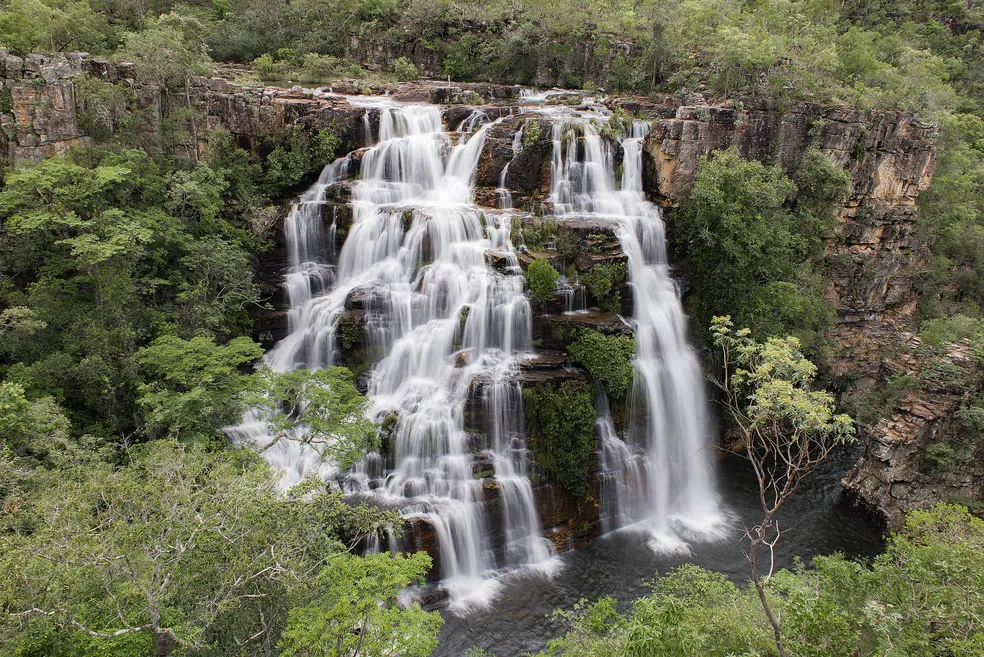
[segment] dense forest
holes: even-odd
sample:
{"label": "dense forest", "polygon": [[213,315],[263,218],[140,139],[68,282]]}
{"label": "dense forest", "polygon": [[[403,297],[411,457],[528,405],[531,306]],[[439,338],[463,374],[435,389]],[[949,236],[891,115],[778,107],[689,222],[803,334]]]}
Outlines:
{"label": "dense forest", "polygon": [[[259,365],[264,349],[252,339],[252,311],[268,304],[255,277],[257,258],[272,250],[285,205],[340,153],[341,137],[328,128],[312,135],[300,130],[265,137],[257,157],[220,130],[204,134],[188,95],[189,81],[224,66],[244,83],[311,84],[339,78],[392,81],[425,77],[510,84],[546,84],[612,95],[686,98],[695,93],[738,109],[748,98],[767,98],[781,108],[803,101],[909,113],[940,129],[934,183],[919,197],[918,238],[927,256],[910,281],[919,294],[915,330],[942,362],[946,345],[966,339],[978,356],[984,337],[984,6],[973,0],[460,0],[210,0],[0,0],[0,45],[13,55],[78,51],[136,65],[142,84],[158,86],[170,109],[157,131],[129,86],[86,75],[77,80],[80,119],[92,144],[30,166],[3,167],[0,198],[0,656],[259,655],[428,655],[435,649],[442,617],[400,597],[432,567],[427,553],[358,555],[365,535],[400,530],[396,513],[350,503],[332,485],[313,478],[282,492],[278,474],[250,449],[234,449],[222,430],[258,404],[269,409],[269,432],[280,438],[301,424],[339,465],[353,464],[380,441],[352,370],[342,367],[279,374]],[[556,612],[567,633],[544,647],[547,655],[886,655],[966,657],[984,654],[984,526],[978,499],[916,512],[870,564],[835,555],[740,583],[692,565],[653,580],[651,593],[626,609],[607,598]],[[853,443],[884,414],[893,396],[926,382],[909,377],[837,400],[853,421],[836,414],[824,368],[833,309],[824,299],[825,242],[836,233],[836,210],[850,192],[849,176],[814,148],[795,173],[727,151],[700,165],[690,196],[673,211],[675,256],[692,289],[685,302],[710,367],[729,363],[719,317],[728,316],[755,337],[736,344],[740,413],[723,424],[739,433],[764,424],[792,426],[803,435]],[[963,433],[928,456],[939,472],[965,464],[984,437],[984,402],[968,397],[960,411]],[[559,274],[540,261],[527,270],[532,296],[548,298]],[[593,417],[568,418],[557,408],[557,424],[578,421],[593,431]],[[0,114],[11,110],[10,91],[0,88]],[[629,360],[633,347],[619,343],[615,360]],[[583,490],[586,465],[569,478]]]}

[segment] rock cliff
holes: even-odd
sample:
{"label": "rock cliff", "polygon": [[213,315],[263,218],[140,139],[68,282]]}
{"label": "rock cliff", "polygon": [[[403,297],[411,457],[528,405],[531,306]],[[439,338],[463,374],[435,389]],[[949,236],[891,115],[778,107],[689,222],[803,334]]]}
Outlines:
{"label": "rock cliff", "polygon": [[937,501],[962,502],[978,512],[984,491],[984,451],[981,446],[977,403],[984,387],[984,370],[979,355],[966,341],[933,350],[926,347],[919,338],[910,334],[900,334],[899,352],[883,361],[880,379],[896,383],[900,393],[892,402],[888,415],[872,428],[857,466],[845,478],[844,484],[856,499],[882,515],[890,529],[901,529],[907,510],[932,507]]}

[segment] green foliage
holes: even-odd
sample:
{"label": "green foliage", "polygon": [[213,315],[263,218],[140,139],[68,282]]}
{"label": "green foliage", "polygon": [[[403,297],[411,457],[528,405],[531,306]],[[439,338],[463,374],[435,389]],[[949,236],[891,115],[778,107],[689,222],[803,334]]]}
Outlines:
{"label": "green foliage", "polygon": [[376,20],[383,20],[389,17],[397,11],[398,5],[396,0],[358,0],[356,8],[356,16],[361,19],[369,21]]}
{"label": "green foliage", "polygon": [[[783,618],[783,639],[789,653],[806,657],[826,657],[830,655],[906,655],[928,657],[944,654],[965,657],[979,654],[984,634],[977,624],[980,609],[984,608],[984,556],[984,522],[970,515],[965,507],[939,505],[930,510],[910,512],[904,531],[890,536],[886,551],[869,564],[853,562],[841,555],[817,557],[809,569],[802,566],[777,573],[769,580],[768,596]],[[776,655],[770,628],[752,586],[738,588],[722,575],[688,564],[654,580],[651,594],[635,602],[630,612],[621,617],[611,599],[605,598],[590,606],[580,603],[573,611],[556,613],[567,624],[567,634],[549,644],[544,655],[573,657],[648,656],[657,655],[700,656]]]}
{"label": "green foliage", "polygon": [[922,459],[921,468],[928,473],[945,473],[952,472],[957,465],[964,463],[970,458],[970,454],[964,450],[950,442],[942,441],[929,444],[922,452]]}
{"label": "green foliage", "polygon": [[938,353],[950,345],[966,340],[977,343],[984,337],[984,320],[959,314],[951,317],[943,317],[927,321],[922,324],[919,335],[923,345],[932,351]]}
{"label": "green foliage", "polygon": [[266,407],[270,417],[268,425],[275,439],[269,444],[261,447],[261,452],[285,438],[299,439],[313,446],[323,458],[345,469],[368,452],[378,449],[378,437],[375,427],[367,416],[369,402],[355,387],[352,372],[343,367],[332,366],[318,371],[303,370],[281,373],[266,369],[262,373],[261,395],[251,401],[255,404]]}
{"label": "green foliage", "polygon": [[547,260],[541,257],[537,257],[529,264],[524,272],[529,288],[531,291],[534,299],[540,303],[544,303],[550,300],[560,275]]}
{"label": "green foliage", "polygon": [[308,132],[301,128],[291,128],[271,140],[277,145],[267,157],[267,166],[264,176],[264,188],[269,197],[279,197],[298,187],[316,172],[334,159],[336,149],[340,146],[340,140],[330,128],[322,129],[312,137]]}
{"label": "green foliage", "polygon": [[800,572],[801,586],[790,590],[789,600],[783,613],[789,638],[796,640],[796,654],[815,655],[829,654],[833,646],[841,646],[844,651],[874,654],[897,653],[918,656],[945,654],[970,656],[978,653],[984,638],[972,619],[984,603],[984,583],[979,574],[984,543],[984,523],[968,514],[965,508],[941,504],[930,510],[910,512],[903,532],[890,536],[886,551],[875,559],[870,568],[849,562],[843,556],[821,557],[814,562],[815,571]]}
{"label": "green foliage", "polygon": [[[396,520],[394,515],[348,504],[321,482],[309,481],[285,496],[272,472],[252,451],[210,450],[163,440],[129,450],[127,462],[118,468],[94,460],[75,470],[33,470],[22,483],[24,502],[4,515],[0,543],[0,598],[3,602],[2,638],[10,654],[132,655],[154,653],[161,655],[207,652],[217,641],[226,655],[239,653],[234,637],[251,637],[251,649],[262,653],[271,649],[288,623],[288,608],[319,604],[337,585],[351,586],[351,582],[332,582],[329,575],[311,581],[324,564],[338,557],[357,570],[358,558],[346,554],[345,538],[377,531]],[[394,575],[373,567],[365,571],[359,587],[391,589]],[[378,632],[395,631],[387,640],[398,640],[406,626],[381,627]],[[413,557],[405,562],[419,568],[427,557]],[[426,616],[421,622],[436,630],[434,620]]]}
{"label": "green foliage", "polygon": [[210,74],[213,65],[204,42],[206,26],[195,18],[172,12],[150,22],[144,30],[124,35],[124,46],[119,51],[119,57],[140,64],[138,71],[145,79],[162,87],[171,89],[182,88],[187,84],[190,77]]}
{"label": "green foliage", "polygon": [[817,253],[822,246],[822,242],[833,237],[836,227],[836,214],[847,199],[851,190],[851,180],[849,172],[834,164],[829,157],[816,148],[810,148],[805,153],[799,165],[793,174],[796,191],[793,212],[796,218],[796,231],[812,242],[811,252]]}
{"label": "green foliage", "polygon": [[581,330],[576,340],[570,345],[568,351],[572,362],[583,365],[588,371],[593,381],[603,386],[610,399],[617,403],[625,399],[631,388],[634,375],[633,363],[636,352],[636,344],[632,338],[625,336],[609,336],[592,330]]}
{"label": "green foliage", "polygon": [[117,29],[154,30],[156,18],[169,12],[207,25],[197,40],[205,43],[217,60],[249,61],[288,49],[317,56],[341,57],[356,50],[355,42],[406,54],[412,41],[437,54],[445,74],[455,79],[477,78],[524,84],[547,76],[556,84],[647,94],[653,92],[686,93],[702,87],[720,96],[764,95],[788,102],[807,98],[823,102],[853,102],[865,107],[905,108],[932,118],[967,102],[956,95],[979,100],[984,84],[980,65],[982,59],[980,10],[965,3],[903,3],[894,9],[858,10],[855,3],[767,0],[751,3],[692,0],[674,4],[621,0],[605,5],[589,0],[567,3],[533,0],[450,3],[445,0],[400,4],[394,0],[217,0],[186,7],[171,0],[135,3],[35,0],[5,0],[8,11],[0,14],[0,40],[17,52],[81,49],[96,53],[114,49],[119,40]]}
{"label": "green foliage", "polygon": [[890,416],[894,411],[897,405],[909,391],[918,388],[920,382],[917,376],[901,375],[892,378],[884,385],[875,385],[869,390],[854,388],[842,397],[841,403],[847,413],[856,419],[859,425],[872,428],[880,419]]}
{"label": "green foliage", "polygon": [[749,427],[763,440],[788,442],[800,449],[805,449],[809,441],[838,444],[853,440],[855,433],[852,418],[835,412],[834,398],[825,391],[812,389],[818,368],[801,353],[799,341],[795,337],[769,338],[764,342],[753,341],[749,328],[734,330],[730,317],[715,317],[711,327],[715,345],[722,349],[726,366],[727,386]]}
{"label": "green foliage", "polygon": [[559,253],[563,256],[566,262],[571,263],[577,259],[585,250],[585,244],[580,235],[577,231],[567,228],[562,228],[558,231],[555,243],[555,247]]}
{"label": "green foliage", "polygon": [[541,139],[542,133],[540,122],[537,120],[529,120],[524,123],[523,129],[522,148],[526,149],[531,147]]}
{"label": "green foliage", "polygon": [[442,70],[444,74],[454,81],[463,81],[467,80],[472,76],[473,68],[471,62],[465,56],[455,53],[447,56],[443,61],[442,66]]}
{"label": "green foliage", "polygon": [[275,56],[265,53],[253,60],[253,67],[260,79],[268,81],[281,81],[288,80],[311,83],[322,82],[327,82],[346,73],[351,73],[353,66],[362,70],[356,65],[346,66],[344,61],[334,56],[315,53],[310,53],[300,56],[296,50],[280,48]]}
{"label": "green foliage", "polygon": [[32,400],[27,398],[25,389],[17,383],[2,381],[0,385],[0,436],[6,449],[13,455],[31,462],[50,463],[59,459],[70,449],[70,423],[61,410],[50,396]]}
{"label": "green foliage", "polygon": [[419,72],[412,62],[405,57],[399,57],[394,61],[393,66],[394,73],[399,81],[409,81],[417,79],[419,76]]}
{"label": "green foliage", "polygon": [[24,55],[34,52],[86,51],[98,53],[114,45],[113,29],[105,16],[96,12],[86,0],[71,0],[66,2],[37,0],[11,0],[0,5],[0,44],[12,50],[15,54]]}
{"label": "green foliage", "polygon": [[530,447],[535,463],[547,476],[548,481],[562,485],[571,493],[579,498],[585,496],[592,456],[596,446],[595,425],[595,413],[592,392],[582,383],[567,381],[554,388],[546,383],[524,389],[523,394],[527,425],[530,438]]}
{"label": "green foliage", "polygon": [[245,308],[257,298],[247,249],[255,245],[247,222],[260,204],[250,166],[244,166],[235,149],[215,148],[216,163],[231,166],[214,169],[206,164],[165,171],[143,151],[125,149],[82,151],[7,173],[0,201],[4,228],[0,241],[0,271],[9,284],[0,288],[0,305],[5,308],[0,319],[0,373],[21,385],[31,399],[50,397],[64,409],[75,435],[115,436],[162,431],[162,427],[138,427],[142,420],[136,401],[142,384],[137,351],[162,333],[188,339],[198,332],[212,336],[215,346],[250,329]]}
{"label": "green foliage", "polygon": [[83,74],[75,79],[79,116],[79,124],[85,134],[98,142],[107,142],[119,131],[126,128],[132,117],[129,113],[134,97],[131,89],[124,85],[103,80],[88,74]]}
{"label": "green foliage", "polygon": [[598,302],[599,308],[606,312],[620,313],[622,309],[621,300],[619,289],[625,281],[626,271],[625,262],[606,262],[595,266],[579,275],[581,282],[585,284]]}
{"label": "green foliage", "polygon": [[184,438],[215,435],[220,427],[237,422],[243,415],[242,395],[256,385],[252,378],[242,372],[242,366],[252,363],[262,356],[262,348],[248,338],[242,337],[233,340],[226,345],[218,345],[211,339],[201,336],[186,340],[173,336],[163,336],[138,352],[137,359],[146,373],[146,383],[140,385],[138,403],[145,413],[148,430],[153,434]]}
{"label": "green foliage", "polygon": [[489,63],[494,76],[500,80],[510,80],[522,83],[528,83],[532,81],[537,69],[547,35],[543,27],[532,22],[524,21],[513,24],[499,39],[487,43],[485,57]]}
{"label": "green foliage", "polygon": [[820,239],[844,190],[845,178],[834,173],[823,155],[807,155],[808,165],[794,215],[787,205],[798,189],[777,167],[742,159],[735,149],[716,153],[713,159],[700,164],[693,190],[676,215],[681,237],[681,247],[694,276],[696,293],[687,301],[699,321],[707,324],[714,315],[727,312],[762,336],[795,334],[807,347],[816,341],[816,332],[832,323],[833,313],[823,296],[822,281],[811,259],[823,254]]}
{"label": "green foliage", "polygon": [[287,627],[279,642],[283,657],[340,657],[387,654],[395,649],[409,657],[426,657],[437,647],[437,634],[443,621],[438,612],[424,612],[416,602],[405,608],[398,603],[397,596],[407,586],[421,578],[431,565],[431,559],[424,551],[408,557],[403,555],[375,554],[362,557],[346,554],[334,555],[316,578],[315,585],[321,588],[319,597],[311,604],[291,609]]}
{"label": "green foliage", "polygon": [[984,185],[984,121],[974,114],[955,114],[944,121],[933,185],[919,196],[920,228],[923,239],[934,240],[930,269],[922,275],[920,307],[922,315],[928,318],[959,313],[979,316],[984,305],[984,202],[979,191]]}
{"label": "green foliage", "polygon": [[524,226],[522,230],[523,243],[531,250],[536,251],[544,251],[555,233],[557,232],[558,226],[556,220],[539,218],[534,220],[532,224]]}

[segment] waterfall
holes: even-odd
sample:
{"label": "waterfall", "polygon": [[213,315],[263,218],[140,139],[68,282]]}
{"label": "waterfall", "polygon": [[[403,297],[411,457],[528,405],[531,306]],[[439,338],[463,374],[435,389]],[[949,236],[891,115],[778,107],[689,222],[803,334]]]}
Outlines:
{"label": "waterfall", "polygon": [[615,434],[605,403],[599,405],[599,429],[603,520],[608,530],[635,524],[649,532],[656,550],[686,550],[686,539],[696,535],[706,535],[722,525],[723,517],[718,509],[707,450],[710,429],[700,366],[687,341],[687,323],[667,262],[663,223],[658,208],[644,198],[641,148],[649,127],[647,122],[634,121],[628,134],[619,138],[623,153],[621,188],[616,188],[612,148],[601,136],[594,120],[563,120],[554,122],[551,201],[558,217],[588,215],[612,221],[628,261],[628,275],[632,286],[637,349],[636,372],[628,405],[630,422],[624,442]]}
{"label": "waterfall", "polygon": [[[339,362],[337,327],[352,294],[362,294],[368,306],[364,337],[378,358],[369,374],[368,393],[376,420],[396,417],[391,429],[393,465],[387,470],[380,455],[371,454],[343,479],[346,488],[432,526],[437,537],[441,573],[454,610],[489,600],[496,572],[509,567],[548,564],[554,549],[544,537],[527,471],[523,400],[516,378],[519,357],[532,351],[531,313],[518,260],[510,240],[510,215],[479,210],[472,202],[472,185],[490,119],[476,110],[454,134],[443,129],[440,107],[419,105],[379,107],[378,140],[363,154],[360,175],[352,186],[353,221],[335,264],[327,261],[328,248],[322,232],[325,191],[349,175],[345,158],[326,168],[318,182],[295,204],[285,224],[290,265],[286,278],[289,300],[289,334],[265,358],[273,370],[318,369]],[[473,475],[474,438],[465,430],[465,402],[477,396],[486,419],[488,444],[481,449],[494,465],[494,483],[505,532],[505,553],[498,559],[491,541],[483,480]],[[332,477],[335,473],[309,446],[282,440],[266,457],[285,472],[286,486],[311,473]],[[262,445],[262,421],[250,416],[232,435]],[[498,272],[487,264],[486,253],[492,251],[508,265]],[[384,549],[376,539],[370,548]]]}
{"label": "waterfall", "polygon": [[510,166],[522,150],[522,144],[525,126],[525,122],[515,134],[512,143],[512,157],[502,169],[499,180],[499,186],[496,191],[500,209],[507,210],[513,210],[513,199],[510,191],[506,186],[506,180]]}

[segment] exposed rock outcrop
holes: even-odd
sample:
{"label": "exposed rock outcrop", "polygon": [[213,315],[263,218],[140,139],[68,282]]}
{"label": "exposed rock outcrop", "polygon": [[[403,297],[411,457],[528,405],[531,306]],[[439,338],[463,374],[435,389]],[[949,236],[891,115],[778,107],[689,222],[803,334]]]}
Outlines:
{"label": "exposed rock outcrop", "polygon": [[656,120],[647,145],[652,167],[650,178],[654,193],[672,205],[685,197],[693,183],[699,159],[734,145],[747,158],[776,162],[789,171],[795,171],[808,147],[814,145],[851,174],[852,193],[839,214],[841,240],[829,243],[826,296],[837,312],[837,324],[830,336],[837,349],[832,360],[833,375],[869,376],[877,372],[881,358],[892,345],[894,333],[908,328],[917,296],[908,281],[913,268],[924,256],[914,235],[917,196],[931,184],[935,161],[936,127],[918,122],[913,116],[897,112],[867,113],[846,106],[822,107],[814,103],[800,102],[781,114],[773,102],[760,99],[744,99],[734,104],[741,109],[703,106],[678,108],[675,117]]}
{"label": "exposed rock outcrop", "polygon": [[984,448],[972,428],[959,419],[971,408],[971,403],[984,389],[984,367],[970,345],[963,343],[952,345],[941,354],[925,349],[916,336],[907,335],[901,353],[884,361],[882,378],[908,377],[913,385],[893,406],[888,417],[881,420],[870,430],[863,453],[856,466],[844,479],[845,486],[859,502],[883,516],[892,530],[901,528],[907,510],[932,507],[938,501],[969,503],[974,506],[984,495]]}

